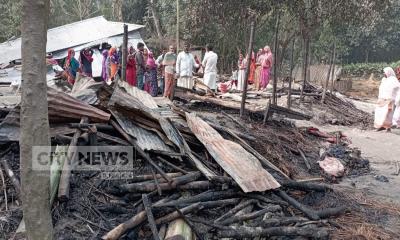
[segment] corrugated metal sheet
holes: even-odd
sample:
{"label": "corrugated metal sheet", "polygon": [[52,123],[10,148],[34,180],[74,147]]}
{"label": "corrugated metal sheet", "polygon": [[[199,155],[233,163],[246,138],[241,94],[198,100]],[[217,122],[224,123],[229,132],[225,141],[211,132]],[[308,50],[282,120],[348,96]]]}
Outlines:
{"label": "corrugated metal sheet", "polygon": [[[48,30],[47,35],[47,43],[46,52],[53,52],[85,44],[109,37],[123,34],[123,24],[125,23],[107,21],[103,16],[100,16],[69,24]],[[0,44],[0,63],[4,63],[21,58],[21,38],[20,38]],[[128,24],[128,31],[136,31],[144,27],[142,25]]]}
{"label": "corrugated metal sheet", "polygon": [[158,151],[162,151],[169,152],[174,151],[170,147],[166,145],[162,139],[155,133],[140,127],[137,125],[127,117],[121,114],[116,111],[112,111],[113,116],[115,117],[118,123],[124,130],[126,132],[130,135],[136,139],[138,144],[141,149],[149,151],[153,150]]}
{"label": "corrugated metal sheet", "polygon": [[[0,69],[0,84],[8,84],[17,85],[21,83],[22,73],[22,66],[20,65],[18,65],[13,67],[4,69]],[[47,80],[50,80],[55,78],[55,72],[50,68],[49,67],[46,76]]]}
{"label": "corrugated metal sheet", "polygon": [[87,77],[78,77],[74,85],[70,95],[82,101],[92,105],[99,101],[98,100],[97,91],[106,83],[104,82],[96,82],[93,78]]}
{"label": "corrugated metal sheet", "polygon": [[123,81],[119,81],[119,86],[120,86],[131,96],[135,98],[139,101],[145,106],[151,109],[157,109],[158,107],[157,103],[155,101],[152,96],[145,91],[143,91],[139,89],[136,87],[130,86],[127,82]]}
{"label": "corrugated metal sheet", "polygon": [[[321,86],[325,83],[329,69],[329,65],[311,65],[310,68],[310,82],[313,83],[317,84]],[[293,71],[293,79],[294,77],[296,81],[299,81],[303,79],[303,68],[301,67],[296,67]],[[339,79],[342,71],[342,67],[336,64],[335,68],[334,79]]]}
{"label": "corrugated metal sheet", "polygon": [[48,87],[48,106],[49,118],[56,121],[60,120],[64,121],[73,120],[73,119],[78,120],[85,116],[89,118],[91,122],[108,122],[111,115],[97,108],[93,107],[88,104],[81,101],[65,93],[56,90]]}
{"label": "corrugated metal sheet", "polygon": [[193,113],[189,114],[187,113],[186,115],[189,127],[196,136],[204,145],[211,155],[224,170],[228,174],[235,180],[244,192],[252,192],[257,191],[262,192],[267,190],[279,188],[280,184],[276,181],[274,177],[264,169],[258,159],[247,151],[240,145],[234,142],[225,139],[215,130],[204,121],[198,117]]}

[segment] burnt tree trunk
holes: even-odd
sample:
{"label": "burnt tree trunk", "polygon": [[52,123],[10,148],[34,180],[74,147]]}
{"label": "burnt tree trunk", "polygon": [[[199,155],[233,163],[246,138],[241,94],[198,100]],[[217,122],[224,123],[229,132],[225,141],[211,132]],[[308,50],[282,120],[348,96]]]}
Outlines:
{"label": "burnt tree trunk", "polygon": [[41,165],[40,171],[33,168],[32,148],[35,146],[50,146],[48,112],[46,70],[46,63],[45,65],[48,20],[50,0],[24,0],[22,6],[22,24],[21,28],[22,34],[22,91],[20,121],[21,128],[20,147],[21,186],[22,190],[23,213],[28,239],[33,240],[42,240],[53,239],[53,229],[50,208],[50,164]]}

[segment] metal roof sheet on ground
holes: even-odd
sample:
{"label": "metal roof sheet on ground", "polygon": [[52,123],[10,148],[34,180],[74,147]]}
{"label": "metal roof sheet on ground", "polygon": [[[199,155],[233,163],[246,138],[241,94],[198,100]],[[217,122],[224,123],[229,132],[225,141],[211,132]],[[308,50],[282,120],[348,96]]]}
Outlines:
{"label": "metal roof sheet on ground", "polygon": [[166,145],[162,139],[156,134],[154,132],[150,131],[138,126],[132,121],[122,114],[121,114],[116,111],[112,111],[112,114],[116,119],[119,125],[130,135],[136,139],[138,144],[141,149],[149,151],[153,150],[156,151],[162,151],[169,152],[174,151],[170,147]]}
{"label": "metal roof sheet on ground", "polygon": [[155,101],[151,95],[146,92],[141,90],[136,87],[130,86],[127,82],[123,81],[119,81],[119,86],[121,86],[127,93],[141,102],[142,104],[151,109],[157,109],[158,107],[157,103]]}
{"label": "metal roof sheet on ground", "polygon": [[215,160],[224,170],[228,174],[235,180],[244,192],[252,192],[257,191],[262,192],[267,190],[279,188],[281,186],[272,175],[264,169],[258,159],[250,153],[245,150],[242,146],[234,142],[225,139],[214,129],[204,121],[193,113],[189,114],[187,112],[186,116],[189,127],[195,135],[204,145],[208,151]]}
{"label": "metal roof sheet on ground", "polygon": [[[123,34],[123,27],[124,23],[120,22],[108,22],[103,16],[99,16],[54,28],[47,31],[47,43],[46,52],[53,52],[64,49],[85,44],[91,42],[101,39],[118,35]],[[21,58],[21,38],[19,38],[14,40],[5,42],[0,45],[0,63],[4,63]],[[128,32],[138,30],[144,27],[143,25],[128,24]]]}

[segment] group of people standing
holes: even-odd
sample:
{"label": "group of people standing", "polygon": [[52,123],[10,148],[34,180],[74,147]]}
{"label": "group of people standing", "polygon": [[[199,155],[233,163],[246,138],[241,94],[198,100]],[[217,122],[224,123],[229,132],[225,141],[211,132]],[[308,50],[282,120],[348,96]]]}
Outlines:
{"label": "group of people standing", "polygon": [[381,82],[379,89],[379,93],[377,106],[375,110],[375,117],[374,126],[379,130],[385,130],[389,131],[393,127],[400,127],[400,84],[399,80],[400,72],[400,68],[397,69],[397,75],[391,67],[384,68],[384,77]]}
{"label": "group of people standing", "polygon": [[[132,46],[129,47],[127,59],[126,72],[126,79],[129,84],[147,92],[152,96],[156,96],[160,93],[167,98],[171,96],[173,87],[176,83],[178,87],[192,89],[194,85],[193,73],[198,71],[202,67],[204,71],[204,82],[211,90],[216,91],[217,66],[218,56],[213,51],[213,46],[209,44],[206,47],[206,53],[202,62],[200,61],[190,53],[190,45],[185,42],[183,51],[177,55],[173,46],[170,46],[168,51],[164,50],[159,57],[155,60],[153,53],[147,49],[143,43],[138,43],[136,49]],[[69,83],[73,85],[78,71],[85,76],[92,77],[93,50],[85,49],[81,51],[79,61],[75,59],[75,53],[73,49],[70,49],[65,61],[64,68]],[[117,48],[113,47],[108,50],[103,50],[102,71],[101,78],[109,84],[117,78],[121,76],[122,52],[117,50]]]}
{"label": "group of people standing", "polygon": [[80,71],[82,75],[89,76],[87,77],[92,77],[92,69],[93,55],[93,51],[89,49],[84,49],[84,50],[80,52],[79,61],[75,59],[75,52],[73,49],[69,49],[67,53],[67,56],[64,62],[64,66],[65,72],[64,72],[69,83],[73,85],[75,83],[75,79],[78,72]]}
{"label": "group of people standing", "polygon": [[[157,96],[159,91],[157,72],[157,65],[153,53],[146,48],[144,44],[140,42],[137,46],[136,50],[133,46],[129,46],[127,59],[126,72],[126,80],[129,85],[138,87],[140,89],[146,91],[153,96]],[[121,76],[122,52],[117,50],[114,46],[108,50],[103,50],[102,55],[103,55],[102,68],[102,79],[107,82],[110,83],[116,79],[116,78]]]}
{"label": "group of people standing", "polygon": [[[273,55],[271,50],[269,46],[265,46],[263,49],[259,49],[256,55],[252,52],[250,59],[250,66],[248,80],[248,84],[253,84],[256,91],[265,90],[269,84],[270,78],[271,69],[273,65]],[[244,90],[245,76],[247,68],[247,64],[248,54],[245,58],[240,52],[237,66],[238,70],[234,70],[232,79],[235,86],[237,90],[242,91]]]}

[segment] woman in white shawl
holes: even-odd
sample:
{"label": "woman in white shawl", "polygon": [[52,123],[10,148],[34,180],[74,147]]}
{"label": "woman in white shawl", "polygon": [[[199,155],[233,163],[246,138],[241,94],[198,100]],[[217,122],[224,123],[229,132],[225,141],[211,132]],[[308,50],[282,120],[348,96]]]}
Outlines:
{"label": "woman in white shawl", "polygon": [[382,80],[379,89],[379,93],[377,106],[375,110],[375,117],[374,126],[379,130],[388,130],[391,128],[393,119],[394,107],[397,95],[400,88],[400,84],[393,69],[390,67],[384,68],[384,73],[385,77]]}

